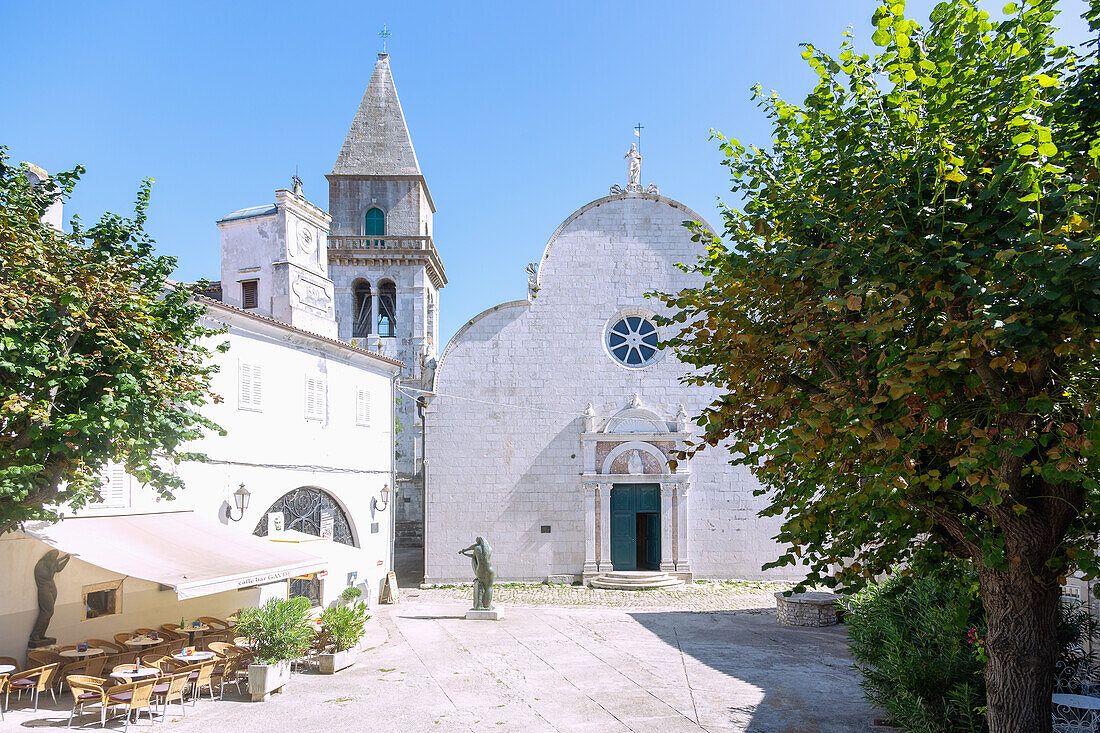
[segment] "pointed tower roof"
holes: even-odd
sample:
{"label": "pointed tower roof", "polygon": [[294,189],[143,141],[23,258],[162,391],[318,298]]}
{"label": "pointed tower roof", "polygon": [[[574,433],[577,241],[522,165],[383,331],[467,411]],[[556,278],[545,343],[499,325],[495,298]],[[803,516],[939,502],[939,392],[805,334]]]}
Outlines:
{"label": "pointed tower roof", "polygon": [[422,176],[391,73],[388,54],[380,53],[371,78],[333,169],[333,175],[367,175],[388,176],[401,175]]}

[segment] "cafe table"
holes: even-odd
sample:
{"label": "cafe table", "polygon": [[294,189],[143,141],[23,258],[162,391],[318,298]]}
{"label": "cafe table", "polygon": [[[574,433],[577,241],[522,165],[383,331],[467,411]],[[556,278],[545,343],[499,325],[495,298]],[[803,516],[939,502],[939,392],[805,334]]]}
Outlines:
{"label": "cafe table", "polygon": [[216,656],[214,652],[208,651],[196,651],[191,654],[179,653],[172,655],[172,658],[182,662],[193,662],[195,663],[205,661],[213,658]]}
{"label": "cafe table", "polygon": [[0,674],[4,674],[16,671],[15,665],[7,664],[0,664]]}
{"label": "cafe table", "polygon": [[208,625],[196,622],[191,623],[184,623],[179,629],[179,631],[188,633],[189,637],[189,645],[193,646],[195,643],[194,639],[196,633],[200,633],[212,630]]}
{"label": "cafe table", "polygon": [[128,664],[111,671],[109,676],[130,681],[158,675],[160,670],[153,667],[135,667],[137,666]]}
{"label": "cafe table", "polygon": [[61,656],[68,658],[82,659],[88,657],[100,655],[104,653],[103,648],[93,647],[89,647],[84,651],[80,651],[76,649],[65,650],[57,653]]}
{"label": "cafe table", "polygon": [[1085,695],[1060,693],[1052,695],[1052,719],[1055,727],[1071,727],[1075,730],[1084,730],[1097,731],[1100,724],[1100,698]]}
{"label": "cafe table", "polygon": [[126,646],[137,647],[142,647],[162,644],[168,641],[168,639],[164,638],[153,639],[147,635],[138,635],[140,636],[135,636],[125,642]]}

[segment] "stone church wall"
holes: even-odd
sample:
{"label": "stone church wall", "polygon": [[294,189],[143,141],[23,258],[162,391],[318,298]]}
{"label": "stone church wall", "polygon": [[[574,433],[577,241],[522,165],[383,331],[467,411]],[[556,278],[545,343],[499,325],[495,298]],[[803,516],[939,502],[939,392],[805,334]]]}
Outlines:
{"label": "stone church wall", "polygon": [[[541,580],[552,574],[580,575],[585,558],[585,520],[581,486],[581,415],[589,401],[602,419],[623,409],[637,393],[645,406],[672,420],[680,403],[694,416],[711,400],[713,392],[678,382],[687,369],[670,354],[642,369],[629,369],[612,360],[604,345],[608,323],[628,308],[658,311],[661,305],[644,297],[645,292],[679,290],[693,281],[674,264],[694,261],[700,251],[681,222],[699,217],[678,203],[659,196],[613,196],[593,202],[574,214],[550,240],[540,265],[538,295],[532,300],[503,304],[480,315],[454,337],[442,357],[427,418],[429,474],[426,528],[426,582],[468,580],[470,563],[456,552],[482,533],[494,548],[496,572],[501,580]],[[697,577],[778,578],[783,574],[761,572],[761,565],[781,554],[772,540],[779,523],[754,516],[764,503],[751,494],[757,483],[745,469],[729,467],[723,452],[715,450],[696,457],[691,466],[689,541],[692,569]]]}

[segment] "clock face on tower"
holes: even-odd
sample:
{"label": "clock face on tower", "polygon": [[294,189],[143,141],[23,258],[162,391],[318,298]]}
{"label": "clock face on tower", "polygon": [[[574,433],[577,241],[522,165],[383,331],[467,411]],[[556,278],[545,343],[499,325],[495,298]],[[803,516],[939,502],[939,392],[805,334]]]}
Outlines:
{"label": "clock face on tower", "polygon": [[313,229],[304,224],[299,223],[297,236],[299,252],[306,255],[311,255],[315,252],[317,244]]}

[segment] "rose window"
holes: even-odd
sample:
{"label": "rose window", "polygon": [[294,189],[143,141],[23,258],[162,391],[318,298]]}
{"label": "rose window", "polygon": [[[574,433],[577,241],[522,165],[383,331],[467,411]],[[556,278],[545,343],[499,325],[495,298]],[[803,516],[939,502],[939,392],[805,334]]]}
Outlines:
{"label": "rose window", "polygon": [[620,319],[607,331],[607,348],[612,357],[622,364],[629,367],[642,367],[652,362],[659,353],[657,328],[652,321],[645,317],[631,314]]}

